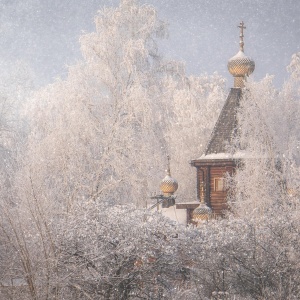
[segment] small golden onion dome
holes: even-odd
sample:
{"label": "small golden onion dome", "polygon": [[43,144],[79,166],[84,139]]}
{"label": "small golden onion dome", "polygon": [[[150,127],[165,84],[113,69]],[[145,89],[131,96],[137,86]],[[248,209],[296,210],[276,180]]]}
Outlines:
{"label": "small golden onion dome", "polygon": [[193,210],[192,216],[192,220],[197,223],[200,221],[204,221],[210,219],[212,214],[212,212],[211,208],[207,206],[205,202],[201,202],[198,207]]}
{"label": "small golden onion dome", "polygon": [[165,196],[170,196],[174,194],[177,190],[178,188],[178,184],[177,180],[171,177],[170,166],[170,156],[167,156],[168,161],[168,165],[167,174],[160,184],[160,189],[164,195]]}
{"label": "small golden onion dome", "polygon": [[253,73],[253,72],[255,68],[255,61],[245,55],[243,51],[240,50],[239,52],[228,61],[228,69],[231,74],[235,77],[243,77],[248,76]]}
{"label": "small golden onion dome", "polygon": [[171,177],[170,173],[169,172],[161,182],[160,185],[160,189],[163,193],[166,196],[170,196],[176,192],[178,188],[178,184],[177,180]]}

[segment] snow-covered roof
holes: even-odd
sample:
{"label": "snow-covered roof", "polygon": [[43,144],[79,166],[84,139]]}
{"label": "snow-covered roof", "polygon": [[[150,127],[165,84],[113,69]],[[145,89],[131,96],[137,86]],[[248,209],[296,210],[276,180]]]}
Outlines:
{"label": "snow-covered roof", "polygon": [[215,160],[231,160],[250,159],[268,159],[269,155],[268,157],[267,153],[263,154],[261,153],[259,154],[255,153],[255,154],[248,152],[250,151],[243,150],[241,150],[232,154],[228,153],[214,153],[206,155],[204,154],[199,158],[194,161]]}
{"label": "snow-covered roof", "polygon": [[249,152],[247,156],[247,152],[242,150],[232,154],[230,153],[213,153],[205,155],[204,153],[200,158],[196,159],[198,160],[215,159],[241,159],[245,158],[250,155],[249,154]]}

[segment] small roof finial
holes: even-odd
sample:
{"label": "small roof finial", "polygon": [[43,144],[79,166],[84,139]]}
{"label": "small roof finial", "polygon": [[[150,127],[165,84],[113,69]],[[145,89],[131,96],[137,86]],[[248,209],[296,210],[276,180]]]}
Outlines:
{"label": "small roof finial", "polygon": [[167,165],[167,175],[171,176],[170,167],[170,157],[171,156],[167,155],[168,164]]}
{"label": "small roof finial", "polygon": [[205,197],[204,187],[204,183],[203,180],[200,184],[200,203],[205,203],[205,199],[204,201]]}
{"label": "small roof finial", "polygon": [[240,51],[244,52],[244,42],[243,37],[244,39],[244,29],[246,29],[245,25],[244,27],[244,23],[245,22],[241,21],[239,26],[237,27],[240,28],[240,41],[239,43],[240,47]]}

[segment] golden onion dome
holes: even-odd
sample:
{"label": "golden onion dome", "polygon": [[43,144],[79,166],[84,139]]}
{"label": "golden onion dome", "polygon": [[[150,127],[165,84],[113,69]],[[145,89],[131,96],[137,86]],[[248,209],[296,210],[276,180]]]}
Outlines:
{"label": "golden onion dome", "polygon": [[174,194],[177,190],[178,188],[178,184],[177,180],[172,177],[171,178],[170,165],[170,158],[168,155],[168,165],[167,174],[160,184],[160,189],[164,195],[165,196],[170,196]]}
{"label": "golden onion dome", "polygon": [[197,223],[200,221],[205,221],[211,218],[212,214],[212,212],[211,208],[207,206],[205,202],[201,202],[198,207],[193,210],[192,215],[192,220]]}
{"label": "golden onion dome", "polygon": [[231,74],[235,77],[243,77],[248,76],[253,73],[253,72],[255,68],[255,61],[245,55],[243,51],[240,51],[228,61],[228,69]]}
{"label": "golden onion dome", "polygon": [[240,49],[239,51],[236,55],[229,59],[227,67],[228,67],[229,72],[233,75],[234,79],[234,87],[241,88],[244,86],[244,81],[246,77],[253,73],[253,72],[255,68],[255,64],[254,60],[244,54],[244,39],[243,41],[244,35],[243,30],[245,29],[244,22],[240,22],[239,29],[240,27],[240,43],[239,41]]}
{"label": "golden onion dome", "polygon": [[178,187],[178,183],[177,180],[171,177],[170,174],[167,174],[163,180],[161,181],[160,185],[160,189],[163,193],[164,195],[169,196],[173,194],[177,191]]}

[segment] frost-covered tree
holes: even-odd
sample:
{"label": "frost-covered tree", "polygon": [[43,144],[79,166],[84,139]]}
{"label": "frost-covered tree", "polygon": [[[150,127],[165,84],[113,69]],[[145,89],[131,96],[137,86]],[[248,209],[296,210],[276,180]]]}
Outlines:
{"label": "frost-covered tree", "polygon": [[258,219],[254,214],[245,215],[241,218],[233,217],[226,219],[212,222],[199,228],[197,233],[191,231],[187,233],[193,241],[188,252],[182,252],[186,261],[192,260],[190,271],[191,279],[197,288],[192,291],[198,299],[298,299],[300,294],[299,285],[300,276],[298,263],[299,259],[299,242],[297,237],[299,233],[299,214],[297,202],[293,202],[289,205],[281,204],[268,211]]}
{"label": "frost-covered tree", "polygon": [[20,60],[14,63],[10,62],[2,63],[3,70],[0,76],[0,183],[1,187],[0,194],[5,201],[14,197],[13,186],[15,172],[18,168],[19,157],[21,158],[26,135],[26,131],[27,127],[22,118],[22,108],[34,85],[34,76],[28,65]]}
{"label": "frost-covered tree", "polygon": [[246,157],[242,163],[242,167],[238,169],[233,181],[229,183],[234,186],[232,199],[237,205],[239,211],[246,210],[248,213],[257,209],[263,211],[280,201],[286,201],[286,193],[298,194],[299,184],[299,178],[298,174],[300,157],[299,148],[300,134],[299,136],[300,124],[298,119],[299,109],[299,76],[297,76],[297,71],[299,67],[299,55],[295,54],[288,69],[290,72],[290,76],[284,84],[281,90],[276,90],[272,82],[272,77],[268,76],[259,82],[251,82],[247,84],[239,114],[240,135],[237,141],[237,147],[242,147],[246,152]]}
{"label": "frost-covered tree", "polygon": [[49,217],[51,210],[47,211],[38,198],[35,203],[25,203],[16,209],[4,210],[5,222],[1,221],[0,232],[1,237],[5,237],[5,243],[1,243],[1,264],[0,279],[5,288],[0,289],[0,294],[2,298],[20,297],[16,299],[141,299],[172,299],[178,289],[186,284],[187,278],[187,272],[179,257],[177,245],[178,236],[184,237],[185,230],[164,217],[159,213],[152,213],[147,210],[138,210],[133,206],[113,206],[93,201],[83,201],[72,207],[72,212]]}
{"label": "frost-covered tree", "polygon": [[[233,205],[238,214],[245,213],[256,213],[258,209],[260,214],[269,207],[281,197],[282,191],[283,178],[281,173],[279,152],[276,146],[276,142],[273,137],[274,127],[274,121],[267,112],[273,115],[271,109],[275,110],[273,103],[276,103],[278,93],[272,85],[272,77],[267,77],[258,83],[250,83],[244,91],[240,107],[238,113],[239,133],[236,138],[235,142],[235,146],[238,150],[244,152],[244,158],[238,162],[238,167],[235,174],[228,182],[230,187],[229,200]],[[268,106],[272,107],[267,110]]]}
{"label": "frost-covered tree", "polygon": [[[0,183],[1,187],[0,191],[1,205],[0,214],[0,258],[1,269],[0,276],[1,285],[7,287],[13,281],[15,272],[19,266],[19,261],[18,252],[20,248],[15,248],[11,242],[14,238],[12,232],[14,231],[22,236],[22,226],[20,227],[18,221],[18,214],[15,215],[18,199],[17,195],[18,191],[15,185],[15,175],[19,168],[19,164],[24,150],[24,144],[27,132],[27,126],[22,120],[21,113],[21,109],[33,87],[34,76],[28,65],[20,61],[15,63],[7,62],[2,65],[3,69],[0,76],[0,158]],[[7,298],[5,295],[1,297]]]}
{"label": "frost-covered tree", "polygon": [[[153,214],[143,210],[139,211],[134,207],[115,206],[110,208],[103,204],[97,205],[93,201],[76,207],[76,212],[63,223],[60,232],[60,237],[58,265],[62,288],[61,293],[66,292],[77,295],[84,295],[93,299],[171,299],[180,285],[183,285],[187,278],[177,252],[177,237],[182,234],[184,230],[171,222],[158,213]],[[84,222],[85,226],[80,225]]]}
{"label": "frost-covered tree", "polygon": [[279,113],[275,116],[276,132],[280,133],[276,137],[282,137],[277,142],[279,148],[282,154],[283,168],[286,175],[287,187],[299,193],[300,186],[299,185],[300,152],[300,122],[299,118],[300,110],[300,92],[299,87],[300,79],[299,74],[300,62],[299,58],[300,54],[297,53],[292,56],[292,59],[288,69],[290,76],[286,81],[279,95],[280,102],[278,112]]}
{"label": "frost-covered tree", "polygon": [[[145,200],[158,186],[163,174],[167,153],[174,157],[171,168],[176,170],[174,176],[179,178],[183,199],[192,197],[193,191],[186,183],[191,182],[194,174],[191,169],[180,174],[180,170],[187,170],[189,161],[199,153],[208,136],[208,128],[213,126],[213,121],[223,100],[223,80],[218,76],[186,77],[182,63],[162,60],[157,47],[157,39],[166,35],[166,25],[158,19],[156,10],[151,6],[141,5],[135,0],[121,1],[117,8],[106,8],[100,11],[95,19],[96,32],[83,35],[80,39],[83,61],[70,68],[68,78],[63,81],[59,80],[39,91],[31,101],[27,109],[27,115],[30,119],[31,131],[29,137],[27,158],[20,176],[23,181],[31,177],[31,182],[39,191],[40,197],[60,202],[65,207],[72,205],[74,199],[108,199],[113,203],[132,202],[139,205],[144,205]],[[214,117],[208,116],[207,111],[214,111]],[[29,181],[23,185],[30,186]]]}
{"label": "frost-covered tree", "polygon": [[[153,216],[151,222],[143,219],[146,214],[113,207],[114,204],[130,203],[141,205],[150,192],[154,190],[163,176],[166,154],[173,156],[172,169],[182,169],[175,164],[184,164],[183,168],[188,167],[188,160],[199,152],[208,135],[208,127],[213,125],[212,117],[207,116],[211,106],[215,117],[223,99],[223,80],[219,76],[187,77],[182,63],[162,59],[158,52],[156,39],[165,35],[165,24],[158,19],[155,8],[133,1],[122,1],[118,7],[102,9],[95,18],[96,32],[83,35],[80,39],[83,57],[82,61],[71,67],[66,80],[58,80],[35,93],[26,104],[25,117],[28,122],[28,138],[26,153],[18,161],[18,168],[14,177],[11,203],[3,202],[0,228],[4,255],[2,260],[1,279],[9,286],[6,279],[24,287],[5,289],[8,297],[18,290],[25,300],[25,289],[29,299],[73,298],[73,293],[80,299],[95,296],[125,299],[139,294],[149,298],[173,298],[173,290],[186,274],[176,253],[176,242],[169,237],[178,235],[180,230],[161,217]],[[194,175],[191,171],[189,176],[181,175],[180,184],[188,190],[183,201],[195,192],[184,183],[194,181]],[[114,244],[118,235],[121,244]],[[104,250],[105,257],[97,255]],[[104,231],[107,226],[113,230]]]}

